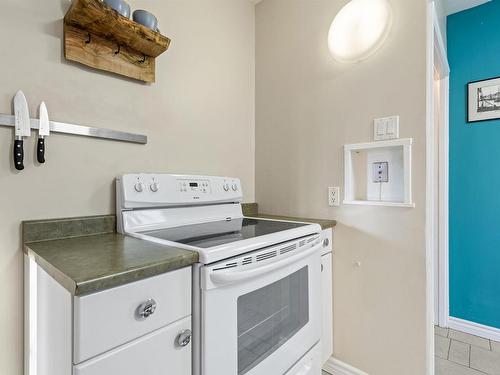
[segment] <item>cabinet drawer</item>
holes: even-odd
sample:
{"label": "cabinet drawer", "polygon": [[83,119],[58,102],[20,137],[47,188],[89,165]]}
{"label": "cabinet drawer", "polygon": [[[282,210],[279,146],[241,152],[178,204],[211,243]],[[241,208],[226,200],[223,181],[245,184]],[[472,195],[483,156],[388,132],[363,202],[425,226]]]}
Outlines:
{"label": "cabinet drawer", "polygon": [[188,317],[136,340],[104,354],[78,365],[74,366],[73,371],[73,375],[101,375],[105,374],[134,375],[140,374],[155,375],[175,374],[176,375],[191,375],[191,344],[182,347],[177,344],[177,338],[180,333],[187,329],[191,329],[191,317]]}
{"label": "cabinet drawer", "polygon": [[[77,364],[167,325],[182,318],[191,315],[191,268],[189,267],[103,291],[86,296],[74,298],[74,354],[73,363]],[[149,317],[141,319],[138,307],[150,300],[154,300],[156,307],[154,311]]]}

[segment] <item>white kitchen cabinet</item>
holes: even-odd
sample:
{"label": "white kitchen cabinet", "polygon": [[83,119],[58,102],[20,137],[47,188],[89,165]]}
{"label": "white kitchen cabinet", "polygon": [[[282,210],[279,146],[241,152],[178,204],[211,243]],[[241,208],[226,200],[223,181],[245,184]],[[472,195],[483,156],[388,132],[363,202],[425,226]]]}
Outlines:
{"label": "white kitchen cabinet", "polygon": [[[25,366],[25,375],[103,375],[108,374],[133,375],[137,374],[160,375],[170,374],[181,375],[191,375],[192,368],[191,351],[191,266],[83,296],[74,296],[40,267],[33,258],[25,256],[27,293],[26,334],[25,340],[29,348]],[[155,304],[154,312],[149,303],[152,299]]]}
{"label": "white kitchen cabinet", "polygon": [[[191,270],[187,268],[156,276],[89,295],[74,298],[74,354],[73,363],[77,364],[167,325],[182,318],[191,315]],[[137,315],[139,306],[148,301],[152,301],[155,305],[154,313],[144,319],[140,319]]]}
{"label": "white kitchen cabinet", "polygon": [[183,347],[177,343],[177,338],[179,333],[191,329],[191,317],[187,317],[138,339],[74,367],[73,375],[101,375],[108,374],[131,375],[143,374],[152,375],[163,375],[167,374],[184,375],[191,375],[191,352],[190,345]]}
{"label": "white kitchen cabinet", "polygon": [[321,276],[322,310],[322,336],[321,341],[322,345],[322,362],[325,363],[330,358],[333,353],[333,266],[333,229],[325,229],[323,232],[323,240],[322,261],[321,268],[322,272]]}

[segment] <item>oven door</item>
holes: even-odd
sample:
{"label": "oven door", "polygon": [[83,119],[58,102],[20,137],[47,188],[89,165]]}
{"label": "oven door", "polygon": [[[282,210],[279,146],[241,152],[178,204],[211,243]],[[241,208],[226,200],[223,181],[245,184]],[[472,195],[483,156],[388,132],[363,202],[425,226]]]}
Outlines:
{"label": "oven door", "polygon": [[201,375],[282,375],[292,368],[295,364],[319,342],[321,334],[320,329],[321,314],[320,307],[321,244],[314,242],[309,248],[282,258],[268,259],[257,267],[240,267],[220,269],[213,266],[203,267],[201,273],[202,283],[201,300],[202,330],[201,351]]}

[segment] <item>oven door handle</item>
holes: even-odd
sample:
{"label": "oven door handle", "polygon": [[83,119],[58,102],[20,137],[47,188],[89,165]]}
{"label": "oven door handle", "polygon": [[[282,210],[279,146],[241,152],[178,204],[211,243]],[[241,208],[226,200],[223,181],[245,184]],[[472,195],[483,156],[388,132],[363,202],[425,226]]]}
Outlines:
{"label": "oven door handle", "polygon": [[321,242],[312,247],[297,254],[285,258],[281,260],[248,270],[238,271],[217,271],[210,274],[210,278],[213,283],[219,285],[225,285],[244,281],[258,277],[264,274],[269,273],[297,262],[319,251],[323,247]]}

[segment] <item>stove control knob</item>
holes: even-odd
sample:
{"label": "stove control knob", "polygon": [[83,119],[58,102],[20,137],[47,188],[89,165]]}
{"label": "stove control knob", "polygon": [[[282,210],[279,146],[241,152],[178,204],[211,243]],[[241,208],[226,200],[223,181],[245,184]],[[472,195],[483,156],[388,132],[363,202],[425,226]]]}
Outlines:
{"label": "stove control knob", "polygon": [[158,182],[153,182],[150,186],[150,190],[153,192],[158,192],[160,186]]}
{"label": "stove control knob", "polygon": [[223,188],[226,192],[229,191],[230,188],[229,183],[228,185],[227,183],[223,185]]}
{"label": "stove control knob", "polygon": [[137,182],[134,186],[135,191],[140,193],[141,192],[144,190],[144,184],[141,182]]}
{"label": "stove control knob", "polygon": [[233,191],[237,191],[238,189],[238,188],[237,184],[232,184],[232,189]]}

